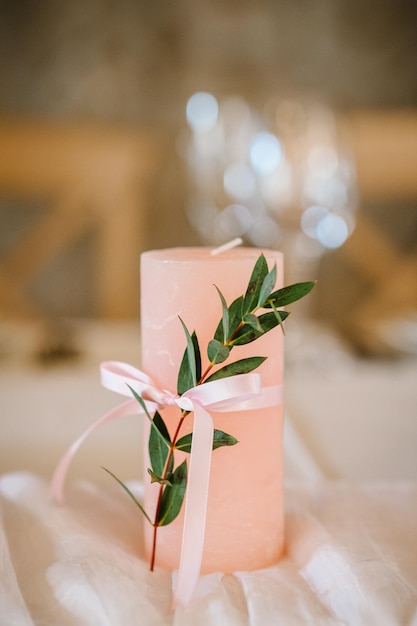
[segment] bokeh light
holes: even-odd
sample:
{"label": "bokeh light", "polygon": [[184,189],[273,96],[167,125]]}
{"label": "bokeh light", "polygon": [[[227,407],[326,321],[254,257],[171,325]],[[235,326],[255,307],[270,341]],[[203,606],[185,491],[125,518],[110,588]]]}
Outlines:
{"label": "bokeh light", "polygon": [[272,211],[277,212],[284,206],[288,205],[292,200],[294,189],[293,173],[290,164],[284,158],[280,164],[278,170],[267,176],[263,176],[260,181],[260,186],[262,197],[264,201]]}
{"label": "bokeh light", "polygon": [[271,103],[267,119],[254,112],[242,97],[230,97],[218,103],[215,97],[207,92],[193,93],[187,103],[187,119],[191,130],[187,160],[194,187],[194,200],[188,211],[191,223],[204,240],[217,245],[232,237],[243,237],[251,245],[262,247],[282,246],[290,257],[291,272],[297,272],[306,259],[317,261],[326,249],[334,249],[343,245],[354,229],[357,200],[355,190],[356,179],[351,155],[340,142],[336,132],[333,113],[325,107],[304,105],[288,101]]}
{"label": "bokeh light", "polygon": [[254,195],[256,188],[256,181],[253,173],[245,163],[233,163],[226,167],[223,178],[225,191],[230,197],[242,200],[249,199]]}
{"label": "bokeh light", "polygon": [[255,221],[248,234],[249,238],[254,245],[261,248],[273,247],[278,243],[280,236],[280,230],[278,225],[275,220],[267,216],[264,216]]}
{"label": "bokeh light", "polygon": [[220,227],[227,235],[232,237],[244,235],[249,229],[253,221],[251,213],[245,205],[233,204],[226,207],[221,213],[219,219]]}
{"label": "bokeh light", "polygon": [[348,227],[345,221],[341,216],[330,213],[320,221],[317,226],[317,238],[323,246],[330,249],[334,249],[340,247],[345,242],[349,235]]}
{"label": "bokeh light", "polygon": [[256,174],[263,176],[269,175],[276,170],[280,163],[282,156],[282,148],[280,143],[276,137],[271,133],[264,131],[254,135],[249,148],[249,157],[251,165]]}
{"label": "bokeh light", "polygon": [[318,205],[312,205],[305,210],[301,217],[301,226],[304,233],[310,238],[317,239],[317,231],[319,223],[330,213],[326,208]]}
{"label": "bokeh light", "polygon": [[344,216],[333,213],[323,206],[316,205],[312,205],[305,210],[301,217],[301,227],[303,232],[309,237],[317,240],[320,244],[326,248],[333,249],[340,247],[345,242],[349,235],[349,226]]}
{"label": "bokeh light", "polygon": [[205,92],[197,92],[192,95],[187,102],[186,109],[186,115],[187,121],[191,129],[195,132],[207,132],[213,128],[217,121],[219,112],[219,108],[217,100],[211,93]]}

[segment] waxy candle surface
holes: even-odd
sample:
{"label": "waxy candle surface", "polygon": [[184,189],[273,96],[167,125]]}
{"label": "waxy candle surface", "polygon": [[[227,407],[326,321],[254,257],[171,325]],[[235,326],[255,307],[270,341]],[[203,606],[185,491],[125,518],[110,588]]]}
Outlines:
{"label": "waxy candle surface", "polygon": [[[283,407],[277,406],[271,408],[227,413],[212,413],[215,427],[236,437],[240,442],[232,447],[224,447],[213,451],[202,572],[221,571],[227,574],[237,570],[251,570],[269,566],[280,558],[283,546],[283,466],[282,451]],[[222,291],[228,305],[245,291],[255,263],[261,251],[251,248],[237,248],[212,256],[210,248],[175,248],[146,252],[141,255],[141,302],[142,368],[163,388],[176,392],[178,370],[187,343],[178,315],[182,318],[190,333],[195,329],[200,344],[203,372],[208,363],[207,346],[222,316],[221,303],[214,284]],[[264,386],[283,384],[283,345],[282,332],[279,326],[254,342],[234,348],[225,364],[250,356],[269,357],[257,370]],[[174,570],[178,568],[184,506],[181,513],[172,524],[157,529],[156,565]],[[277,269],[277,289],[283,285],[283,255],[277,251],[263,250],[270,270],[275,262]],[[153,518],[159,486],[145,479],[145,508]],[[180,409],[170,408],[163,411],[163,417],[172,433],[180,416]],[[152,527],[146,523],[145,538],[148,555],[151,549]],[[180,435],[192,431],[193,418],[191,414]],[[148,423],[145,429],[146,448],[148,439]],[[175,460],[182,460],[183,456],[178,455]]]}

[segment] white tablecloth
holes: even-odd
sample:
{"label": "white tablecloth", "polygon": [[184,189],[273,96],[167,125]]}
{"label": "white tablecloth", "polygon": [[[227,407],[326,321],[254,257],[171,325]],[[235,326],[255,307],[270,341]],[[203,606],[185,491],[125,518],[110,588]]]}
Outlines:
{"label": "white tablecloth", "polygon": [[[141,536],[142,518],[130,499],[116,486],[105,489],[88,482],[70,485],[66,507],[58,507],[49,502],[47,481],[31,473],[12,473],[0,477],[0,626],[166,626],[234,626],[321,625],[388,626],[417,624],[417,484],[404,482],[355,484],[342,482],[288,483],[286,487],[286,556],[275,567],[255,572],[236,572],[233,577],[217,573],[201,577],[192,602],[187,609],[180,607],[170,614],[173,574],[162,570],[150,573],[144,559]],[[139,490],[141,485],[132,483],[131,488]]]}

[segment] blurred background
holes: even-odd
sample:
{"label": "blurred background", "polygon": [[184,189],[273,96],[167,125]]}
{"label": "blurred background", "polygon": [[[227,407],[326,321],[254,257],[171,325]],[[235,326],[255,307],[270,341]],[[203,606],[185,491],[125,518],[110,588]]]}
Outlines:
{"label": "blurred background", "polygon": [[[123,359],[139,365],[139,254],[146,249],[188,245],[219,245],[239,235],[246,245],[282,249],[286,260],[286,282],[318,278],[318,285],[309,300],[294,306],[286,331],[286,465],[289,478],[417,479],[417,159],[416,4],[410,1],[384,0],[372,5],[353,0],[264,0],[139,1],[74,0],[70,2],[2,0],[0,10],[0,472],[24,468],[50,473],[60,453],[88,424],[118,401],[98,386],[98,363],[104,359]],[[140,473],[140,422],[134,418],[124,424],[112,424],[85,445],[73,474],[100,480],[102,463],[126,478]]]}

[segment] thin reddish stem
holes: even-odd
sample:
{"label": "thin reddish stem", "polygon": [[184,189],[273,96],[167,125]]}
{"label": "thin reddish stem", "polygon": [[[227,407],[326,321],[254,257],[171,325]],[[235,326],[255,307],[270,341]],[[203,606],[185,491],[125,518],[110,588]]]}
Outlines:
{"label": "thin reddish stem", "polygon": [[[157,531],[159,526],[158,521],[164,485],[161,484],[159,490],[155,515],[153,526],[154,530],[153,533],[152,548],[150,564],[150,571],[154,570],[156,555]],[[178,437],[185,418],[189,413],[183,411],[181,418],[178,423],[170,447],[165,464],[162,479],[166,479],[168,474],[168,470]]]}
{"label": "thin reddish stem", "polygon": [[[154,530],[153,533],[152,548],[150,564],[150,571],[154,570],[156,555],[157,534],[158,526],[158,521],[164,485],[160,484],[155,515],[153,526]],[[168,474],[168,470],[175,448],[180,431],[188,412],[182,411],[182,415],[179,421],[170,445],[170,447],[165,464],[162,479],[166,479]],[[203,383],[209,373],[214,366],[214,364],[210,363],[200,378],[197,384],[199,385]],[[243,320],[230,336],[225,344],[227,347],[234,337],[244,324]]]}

